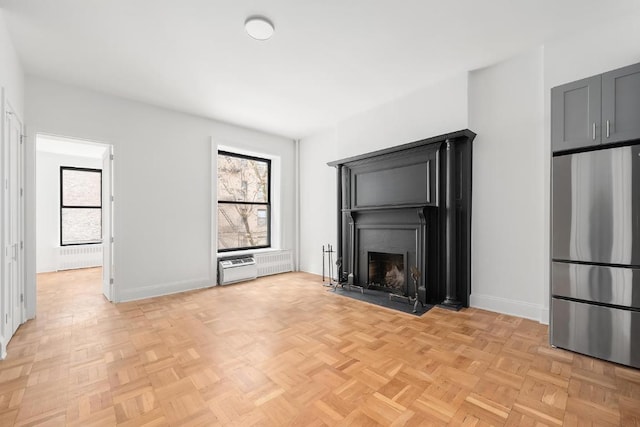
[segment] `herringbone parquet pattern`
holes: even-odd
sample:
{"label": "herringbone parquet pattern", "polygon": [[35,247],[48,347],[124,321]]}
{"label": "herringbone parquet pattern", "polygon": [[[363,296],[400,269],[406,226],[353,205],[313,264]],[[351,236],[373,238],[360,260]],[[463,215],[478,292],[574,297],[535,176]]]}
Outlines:
{"label": "herringbone parquet pattern", "polygon": [[100,294],[100,269],[40,275],[37,318],[23,325],[9,345],[9,357],[0,363],[0,425],[159,426],[271,425],[330,426],[386,425],[391,426],[457,425],[472,426],[496,425],[519,426],[562,425],[640,425],[640,371],[548,347],[547,327],[531,321],[470,308],[457,313],[436,308],[419,318],[330,294],[315,275],[294,273],[264,278],[252,282],[115,305],[106,302]]}

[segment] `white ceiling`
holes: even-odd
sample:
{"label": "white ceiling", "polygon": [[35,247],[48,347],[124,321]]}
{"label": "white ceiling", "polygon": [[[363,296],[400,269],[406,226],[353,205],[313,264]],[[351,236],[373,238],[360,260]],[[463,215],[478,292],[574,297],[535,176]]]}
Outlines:
{"label": "white ceiling", "polygon": [[[438,81],[450,75],[484,67],[553,38],[638,9],[638,0],[314,0],[0,0],[9,30],[26,72],[77,85],[193,114],[221,120],[293,138],[302,138],[351,116]],[[262,13],[275,23],[275,37],[263,42],[252,39],[244,31],[243,24],[247,16]]]}

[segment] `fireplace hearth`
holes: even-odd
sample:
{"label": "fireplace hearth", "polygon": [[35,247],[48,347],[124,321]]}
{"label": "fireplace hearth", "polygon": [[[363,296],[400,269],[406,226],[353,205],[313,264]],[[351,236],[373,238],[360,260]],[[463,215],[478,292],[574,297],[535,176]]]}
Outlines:
{"label": "fireplace hearth", "polygon": [[[450,309],[468,306],[471,287],[470,275],[471,179],[471,143],[476,135],[468,129],[328,163],[337,169],[338,189],[338,233],[337,256],[343,260],[337,277],[348,277],[352,284],[405,296],[415,296],[416,286],[419,301],[426,304],[442,304]],[[408,273],[411,266],[421,273],[415,283]]]}

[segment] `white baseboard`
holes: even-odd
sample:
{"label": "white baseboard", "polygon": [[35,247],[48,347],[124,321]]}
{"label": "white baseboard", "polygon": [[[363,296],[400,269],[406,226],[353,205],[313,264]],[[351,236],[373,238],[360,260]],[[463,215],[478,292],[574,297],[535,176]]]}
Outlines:
{"label": "white baseboard", "polygon": [[0,360],[4,360],[5,359],[7,355],[6,350],[6,345],[4,337],[0,335]]}
{"label": "white baseboard", "polygon": [[541,309],[541,313],[540,322],[542,324],[549,325],[550,319],[550,310],[548,307],[544,307]]}
{"label": "white baseboard", "polygon": [[472,293],[470,297],[470,306],[476,308],[525,318],[537,321],[544,324],[548,324],[548,317],[549,309],[538,304],[534,304],[526,302],[488,295],[476,294]]}
{"label": "white baseboard", "polygon": [[183,292],[211,287],[216,284],[215,280],[212,280],[208,277],[204,278],[186,281],[170,282],[147,286],[139,287],[131,289],[117,289],[117,302],[125,302],[161,296]]}

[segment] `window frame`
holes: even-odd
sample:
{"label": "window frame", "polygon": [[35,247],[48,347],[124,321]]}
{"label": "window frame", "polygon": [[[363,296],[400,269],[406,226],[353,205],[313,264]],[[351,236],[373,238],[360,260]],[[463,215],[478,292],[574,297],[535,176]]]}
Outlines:
{"label": "window frame", "polygon": [[[98,245],[103,243],[102,235],[103,235],[103,209],[102,205],[103,197],[103,173],[102,169],[66,166],[60,166],[60,179],[59,183],[60,191],[59,195],[60,197],[60,213],[59,217],[60,233],[60,246]],[[62,216],[63,209],[100,209],[100,234],[101,236],[100,241],[91,242],[69,243],[63,243],[63,214]],[[88,206],[66,205],[64,203],[64,183],[63,178],[64,174],[64,170],[69,170],[99,173],[100,175],[100,206]]]}
{"label": "window frame", "polygon": [[253,202],[241,201],[221,200],[219,194],[217,194],[217,200],[216,211],[221,204],[236,205],[240,204],[245,205],[264,206],[267,213],[267,219],[266,223],[267,229],[267,240],[266,245],[251,246],[227,248],[221,248],[217,245],[219,244],[220,220],[216,221],[217,225],[216,229],[217,240],[216,245],[218,253],[241,251],[271,248],[272,238],[272,183],[272,159],[242,154],[221,149],[218,149],[216,155],[216,190],[218,185],[217,178],[219,169],[219,165],[217,160],[220,155],[262,162],[267,164],[267,202]]}

